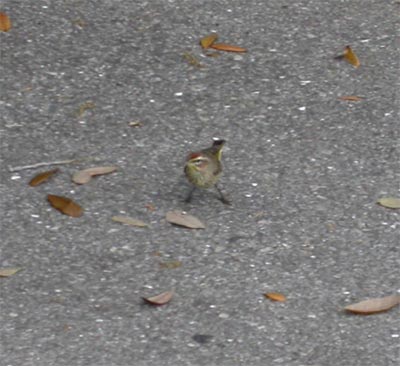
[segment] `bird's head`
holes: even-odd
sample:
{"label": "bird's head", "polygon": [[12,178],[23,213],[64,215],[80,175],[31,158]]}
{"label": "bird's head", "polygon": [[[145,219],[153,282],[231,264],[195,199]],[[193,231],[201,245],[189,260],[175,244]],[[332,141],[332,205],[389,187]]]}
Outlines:
{"label": "bird's head", "polygon": [[198,171],[202,171],[206,169],[208,167],[210,158],[200,153],[191,153],[187,158],[186,165],[191,169]]}

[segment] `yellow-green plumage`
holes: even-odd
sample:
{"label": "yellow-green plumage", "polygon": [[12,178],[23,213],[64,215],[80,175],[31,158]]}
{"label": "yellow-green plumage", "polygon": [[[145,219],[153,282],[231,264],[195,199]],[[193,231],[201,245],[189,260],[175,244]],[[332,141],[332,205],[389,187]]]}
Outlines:
{"label": "yellow-green plumage", "polygon": [[222,149],[224,142],[223,140],[218,140],[209,148],[190,154],[187,160],[184,171],[187,178],[194,186],[201,188],[212,188],[218,181],[222,171],[221,158]]}
{"label": "yellow-green plumage", "polygon": [[221,158],[222,148],[225,142],[224,140],[216,140],[210,148],[204,149],[200,151],[189,154],[184,169],[185,174],[190,183],[194,186],[186,199],[187,203],[191,200],[192,194],[196,187],[204,189],[215,187],[219,193],[221,201],[226,204],[231,204],[225,197],[220,189],[218,188],[217,183],[220,177],[222,171]]}

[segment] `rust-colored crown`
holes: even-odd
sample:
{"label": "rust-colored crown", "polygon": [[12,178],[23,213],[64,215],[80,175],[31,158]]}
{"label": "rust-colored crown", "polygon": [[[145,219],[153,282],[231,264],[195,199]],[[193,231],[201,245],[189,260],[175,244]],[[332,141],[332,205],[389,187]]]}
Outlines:
{"label": "rust-colored crown", "polygon": [[187,158],[187,162],[188,161],[195,159],[196,159],[202,156],[202,154],[197,152],[193,152],[189,154]]}

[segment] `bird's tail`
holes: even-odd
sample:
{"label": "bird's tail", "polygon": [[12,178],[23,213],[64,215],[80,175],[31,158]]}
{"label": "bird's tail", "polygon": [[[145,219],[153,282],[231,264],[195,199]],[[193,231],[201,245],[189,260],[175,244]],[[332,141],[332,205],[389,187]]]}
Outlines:
{"label": "bird's tail", "polygon": [[225,140],[221,139],[219,140],[214,140],[213,144],[211,148],[211,150],[212,154],[216,155],[218,160],[221,160],[222,149],[224,144],[225,144]]}

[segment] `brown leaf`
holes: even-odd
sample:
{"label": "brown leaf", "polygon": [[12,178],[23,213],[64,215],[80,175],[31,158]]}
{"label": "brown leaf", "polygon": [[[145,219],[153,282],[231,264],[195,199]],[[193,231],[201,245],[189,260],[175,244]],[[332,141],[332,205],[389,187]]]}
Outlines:
{"label": "brown leaf", "polygon": [[125,224],[132,226],[141,227],[148,227],[148,225],[142,221],[140,220],[125,216],[113,216],[112,219],[113,221]]}
{"label": "brown leaf", "polygon": [[368,315],[386,311],[399,304],[400,304],[400,295],[391,295],[393,296],[388,296],[380,298],[374,298],[366,300],[353,304],[349,305],[344,308],[347,311],[357,314],[364,315]]}
{"label": "brown leaf", "polygon": [[385,198],[381,198],[376,202],[379,204],[387,208],[395,209],[399,209],[400,207],[400,198],[390,197],[383,197]]}
{"label": "brown leaf", "polygon": [[349,63],[355,67],[357,68],[360,66],[360,62],[357,56],[350,46],[346,46],[345,48],[344,55],[344,59]]}
{"label": "brown leaf", "polygon": [[21,270],[21,268],[15,268],[9,267],[11,268],[0,268],[0,277],[8,277],[13,275]]}
{"label": "brown leaf", "polygon": [[111,166],[105,166],[101,167],[96,167],[90,168],[76,172],[73,175],[72,179],[74,183],[79,184],[85,184],[89,182],[93,176],[109,174],[113,172],[117,169],[117,167]]}
{"label": "brown leaf", "polygon": [[218,35],[215,33],[213,33],[209,35],[204,37],[200,40],[200,43],[203,49],[207,49],[208,48],[218,39]]}
{"label": "brown leaf", "polygon": [[72,24],[78,26],[82,28],[86,26],[87,25],[85,21],[83,19],[77,18],[78,19],[74,19],[72,22]]}
{"label": "brown leaf", "polygon": [[173,224],[193,229],[204,229],[205,225],[197,218],[193,216],[181,211],[175,210],[176,211],[171,211],[167,212],[166,216],[166,220],[172,224]]}
{"label": "brown leaf", "polygon": [[40,173],[35,176],[30,180],[29,185],[33,187],[37,186],[47,181],[48,180],[60,170],[57,168],[55,168],[55,169]]}
{"label": "brown leaf", "polygon": [[215,43],[209,46],[211,48],[222,51],[230,52],[234,52],[243,53],[248,51],[246,50],[248,49],[237,46],[227,44],[223,43]]}
{"label": "brown leaf", "polygon": [[173,269],[178,268],[182,266],[182,262],[178,260],[170,260],[172,261],[161,262],[159,263],[160,267],[160,268],[167,269]]}
{"label": "brown leaf", "polygon": [[357,68],[360,66],[360,62],[357,56],[350,46],[346,46],[342,55],[335,57],[335,59],[342,60],[344,59],[345,60],[352,65]]}
{"label": "brown leaf", "polygon": [[51,205],[62,213],[69,216],[74,217],[80,217],[83,213],[83,209],[76,203],[72,200],[66,197],[48,194],[47,198]]}
{"label": "brown leaf", "polygon": [[128,125],[132,127],[142,127],[143,125],[143,123],[139,121],[130,121]]}
{"label": "brown leaf", "polygon": [[145,207],[148,211],[154,212],[156,209],[156,208],[153,204],[149,203],[150,204],[146,204]]}
{"label": "brown leaf", "polygon": [[95,107],[95,103],[90,101],[89,101],[80,105],[78,111],[76,112],[76,116],[79,117],[81,117],[86,111],[87,110],[94,109]]}
{"label": "brown leaf", "polygon": [[72,328],[72,326],[68,324],[64,324],[63,327],[63,331],[66,332],[70,331]]}
{"label": "brown leaf", "polygon": [[327,221],[326,226],[329,232],[335,232],[337,228],[336,224],[333,222],[328,222]]}
{"label": "brown leaf", "polygon": [[173,293],[172,291],[168,291],[152,297],[143,297],[143,300],[152,305],[162,305],[166,304],[172,299]]}
{"label": "brown leaf", "polygon": [[188,52],[186,52],[183,54],[183,58],[191,65],[198,68],[203,68],[203,66],[198,60],[195,56]]}
{"label": "brown leaf", "polygon": [[284,302],[286,301],[286,297],[283,294],[275,292],[269,292],[264,294],[265,297],[271,300],[279,302]]}
{"label": "brown leaf", "polygon": [[2,12],[0,12],[0,31],[6,32],[10,30],[12,26],[11,27],[11,22],[9,17],[8,17],[6,13]]}
{"label": "brown leaf", "polygon": [[342,96],[338,98],[339,100],[346,101],[361,101],[362,99],[361,97],[355,96]]}

